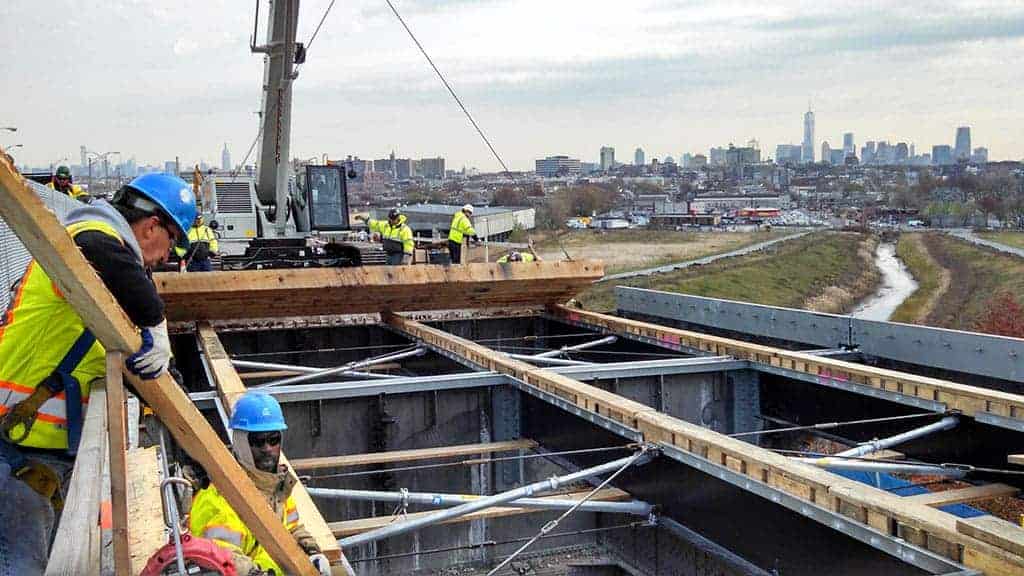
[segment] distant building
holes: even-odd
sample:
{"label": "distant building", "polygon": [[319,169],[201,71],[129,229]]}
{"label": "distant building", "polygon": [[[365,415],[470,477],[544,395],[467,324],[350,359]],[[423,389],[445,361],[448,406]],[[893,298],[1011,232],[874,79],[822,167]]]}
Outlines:
{"label": "distant building", "polygon": [[896,145],[894,153],[894,160],[896,164],[905,164],[909,157],[909,147],[905,142],[901,142]]}
{"label": "distant building", "polygon": [[85,145],[80,146],[80,150],[81,166],[84,168],[88,166],[88,151]]}
{"label": "distant building", "polygon": [[697,195],[689,203],[689,213],[710,213],[714,212],[723,213],[732,212],[744,208],[785,208],[783,198],[775,194],[754,194],[746,195],[724,194]]}
{"label": "distant building", "polygon": [[571,158],[563,155],[557,155],[541,159],[535,160],[535,170],[538,176],[547,177],[572,176],[579,175],[582,169],[580,160]]}
{"label": "distant building", "polygon": [[232,168],[231,160],[231,156],[226,143],[225,141],[221,156],[221,169],[225,171],[230,171]]}
{"label": "distant building", "polygon": [[831,147],[827,141],[823,141],[821,148],[821,161],[824,163],[831,163]]}
{"label": "distant building", "polygon": [[417,175],[414,167],[414,162],[410,159],[395,159],[394,162],[395,177],[399,180],[407,180]]}
{"label": "distant building", "polygon": [[937,145],[932,147],[932,163],[939,166],[948,165],[952,165],[954,161],[952,148],[948,145]]}
{"label": "distant building", "polygon": [[693,156],[689,153],[685,153],[681,155],[681,160],[680,162],[683,168],[690,168],[692,164]]}
{"label": "distant building", "polygon": [[419,160],[419,166],[418,175],[424,178],[432,180],[444,180],[446,172],[446,163],[444,157],[437,157],[435,158],[425,158]]}
{"label": "distant building", "polygon": [[802,153],[802,149],[800,145],[786,144],[779,144],[776,148],[775,160],[777,165],[795,165],[801,163]]}
{"label": "distant building", "polygon": [[164,166],[164,171],[165,173],[177,175],[178,171],[177,170],[177,161],[165,161]]}
{"label": "distant building", "polygon": [[970,159],[971,153],[971,141],[970,126],[962,126],[957,128],[956,133],[954,155],[954,159],[958,161]]}
{"label": "distant building", "polygon": [[591,162],[581,162],[581,173],[587,175],[596,173],[601,171],[601,167],[600,164]]}
{"label": "distant building", "polygon": [[600,150],[600,167],[602,171],[608,171],[613,169],[615,165],[615,151],[614,147],[602,147]]}
{"label": "distant building", "polygon": [[876,143],[873,141],[867,141],[861,150],[861,161],[866,164],[873,163],[875,158],[876,150]]}
{"label": "distant building", "polygon": [[726,154],[728,149],[720,147],[710,148],[709,159],[710,166],[722,166],[726,164],[727,160]]}
{"label": "distant building", "polygon": [[815,159],[814,154],[815,153],[814,146],[815,114],[809,109],[804,116],[804,126],[802,148],[802,159],[804,163],[813,163]]}
{"label": "distant building", "polygon": [[705,167],[708,165],[708,157],[702,154],[698,154],[693,156],[690,162],[690,167],[697,169]]}
{"label": "distant building", "polygon": [[[847,157],[845,150],[841,149],[830,150],[829,163],[833,165],[839,166],[844,165]],[[854,159],[857,157],[851,156],[848,158]]]}
{"label": "distant building", "polygon": [[646,164],[645,159],[645,154],[642,148],[638,147],[635,151],[634,160],[634,166],[643,166]]}
{"label": "distant building", "polygon": [[988,149],[984,147],[974,148],[971,158],[971,162],[978,164],[984,164],[988,162]]}
{"label": "distant building", "polygon": [[731,166],[741,166],[751,164],[756,164],[760,162],[760,150],[750,147],[737,148],[732,145],[726,152],[726,165]]}
{"label": "distant building", "polygon": [[843,148],[844,156],[856,156],[856,148],[854,140],[854,135],[852,132],[844,133],[843,140]]}

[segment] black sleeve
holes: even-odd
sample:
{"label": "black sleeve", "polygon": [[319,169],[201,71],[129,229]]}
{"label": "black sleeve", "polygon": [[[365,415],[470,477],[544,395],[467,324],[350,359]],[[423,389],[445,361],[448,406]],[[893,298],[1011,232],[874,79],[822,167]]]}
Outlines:
{"label": "black sleeve", "polygon": [[132,251],[110,235],[96,231],[84,231],[75,236],[75,242],[118,302],[123,308],[133,323],[140,327],[150,327],[159,324],[164,318],[164,306],[147,269],[142,266]]}

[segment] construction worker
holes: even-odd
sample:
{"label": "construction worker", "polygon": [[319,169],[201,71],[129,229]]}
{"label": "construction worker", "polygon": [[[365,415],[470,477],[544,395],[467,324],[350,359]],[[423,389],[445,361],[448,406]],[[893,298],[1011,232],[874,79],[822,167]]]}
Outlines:
{"label": "construction worker", "polygon": [[61,192],[75,199],[87,202],[90,198],[89,194],[83,190],[80,186],[73,184],[73,178],[69,167],[65,165],[61,165],[57,169],[53,178],[47,185],[50,188]]}
{"label": "construction worker", "polygon": [[356,219],[366,221],[370,232],[379,234],[382,240],[387,259],[387,265],[402,265],[411,263],[414,249],[413,233],[407,222],[407,218],[397,208],[393,208],[389,211],[387,221],[368,219],[363,215],[356,216]]}
{"label": "construction worker", "polygon": [[[251,390],[238,399],[230,420],[232,449],[240,464],[302,549],[323,576],[331,576],[331,566],[312,536],[300,522],[295,502],[291,495],[297,479],[288,467],[280,462],[283,431],[287,429],[279,403],[271,395]],[[237,573],[241,576],[284,573],[213,484],[209,484],[194,495],[190,516],[190,530],[194,535],[212,540],[218,545],[231,551]],[[344,564],[338,566],[338,574],[348,574]]]}
{"label": "construction worker", "polygon": [[470,220],[474,210],[472,204],[465,204],[460,211],[455,213],[451,222],[448,242],[451,264],[461,264],[462,245],[466,237],[472,238],[473,241],[478,242],[479,240]]}
{"label": "construction worker", "polygon": [[513,250],[508,254],[502,257],[497,260],[498,263],[531,262],[539,260],[540,259],[533,254],[528,252],[521,252]]}
{"label": "construction worker", "polygon": [[176,254],[186,263],[188,272],[208,272],[213,271],[212,257],[218,256],[219,246],[216,235],[213,229],[205,224],[202,214],[198,213],[188,234],[189,246],[188,251],[179,247],[175,248]]}
{"label": "construction worker", "polygon": [[[72,469],[92,383],[105,377],[105,351],[39,263],[32,261],[14,289],[12,301],[0,325],[0,494],[0,566],[0,576],[11,574],[43,574],[56,511],[60,511],[64,476]],[[140,176],[119,191],[111,203],[101,199],[68,212],[65,223],[70,236],[134,324],[141,327],[142,347],[126,359],[125,365],[132,373],[149,380],[166,372],[172,356],[163,305],[148,270],[166,260],[172,247],[185,241],[196,210],[191,188],[183,180],[163,173]]]}

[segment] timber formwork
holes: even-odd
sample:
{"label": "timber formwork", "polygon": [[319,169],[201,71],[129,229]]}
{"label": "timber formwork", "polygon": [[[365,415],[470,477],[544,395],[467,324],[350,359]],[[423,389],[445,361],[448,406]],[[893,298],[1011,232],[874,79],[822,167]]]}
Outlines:
{"label": "timber formwork", "polygon": [[[170,381],[127,380],[163,421],[181,448],[206,470],[275,558],[298,574],[310,568],[223,445],[231,406],[244,389],[315,368],[336,367],[328,381],[264,387],[282,401],[291,426],[284,449],[311,486],[415,491],[486,496],[537,480],[598,465],[643,447],[644,463],[627,469],[593,501],[632,499],[655,506],[653,517],[637,520],[603,512],[578,512],[530,551],[557,551],[570,560],[560,573],[711,574],[1020,574],[1024,569],[1024,529],[990,516],[964,519],[934,507],[936,501],[901,497],[759,445],[758,432],[783,416],[798,423],[821,423],[821,416],[956,416],[959,426],[896,448],[928,462],[953,453],[958,467],[930,467],[975,476],[974,465],[1009,467],[1023,442],[1024,396],[989,385],[991,379],[1015,382],[1016,374],[986,374],[981,384],[871,365],[869,355],[845,348],[798,350],[565,307],[556,303],[601,273],[599,263],[544,263],[529,266],[423,267],[413,270],[190,275],[158,281],[180,321],[174,347],[192,393],[188,397]],[[126,450],[121,431],[127,417],[118,396],[117,353],[137,347],[138,335],[57,223],[9,167],[0,162],[0,212],[110,351],[112,401],[91,402],[83,444],[61,533],[79,535],[54,548],[53,571],[93,572],[101,554],[94,526],[104,490],[121,502],[114,509],[115,563],[133,572],[167,536],[156,525],[154,480],[163,474],[150,450]],[[345,553],[364,574],[422,573],[457,564],[493,567],[556,514],[510,505],[382,541],[368,536],[427,511],[416,507],[315,500],[301,487],[297,494],[304,521],[332,557]],[[1012,493],[1020,477],[985,469],[976,479],[1006,483],[946,498],[975,500]],[[485,319],[470,313],[432,312],[453,303],[508,307]],[[908,429],[893,424],[835,439],[850,444]],[[560,358],[559,349],[611,335],[619,341]],[[417,351],[398,362],[356,364],[396,349]],[[256,375],[237,372],[238,360],[279,365]],[[600,478],[574,485],[561,497],[581,499]],[[185,296],[203,294],[217,304],[188,311]],[[342,551],[337,539],[356,534],[366,543]],[[512,570],[541,572],[528,554]],[[105,472],[129,476],[126,482],[101,480]],[[468,450],[493,456],[457,460]],[[223,333],[206,320],[232,323]],[[563,277],[546,285],[546,274]]]}

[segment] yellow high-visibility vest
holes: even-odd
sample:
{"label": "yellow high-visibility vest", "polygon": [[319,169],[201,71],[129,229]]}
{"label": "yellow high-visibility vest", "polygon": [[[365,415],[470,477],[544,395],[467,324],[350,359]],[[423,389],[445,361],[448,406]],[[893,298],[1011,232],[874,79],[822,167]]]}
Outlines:
{"label": "yellow high-visibility vest", "polygon": [[448,239],[453,242],[461,244],[465,236],[476,236],[476,232],[474,229],[470,220],[461,209],[454,214],[451,224]]}
{"label": "yellow high-visibility vest", "polygon": [[[33,260],[16,288],[14,296],[0,328],[0,414],[4,414],[15,405],[29,396],[51,375],[85,329],[81,318],[39,264]],[[28,434],[19,444],[28,447],[52,449],[68,449],[68,418],[65,392],[60,392],[42,405]],[[79,383],[83,413],[88,402],[90,386],[93,381],[105,377],[105,350],[97,340],[70,374]],[[85,231],[98,231],[118,239],[123,244],[124,240],[110,224],[98,221],[84,221],[69,225],[67,229],[72,238]],[[16,437],[22,432],[17,425],[10,433]]]}

